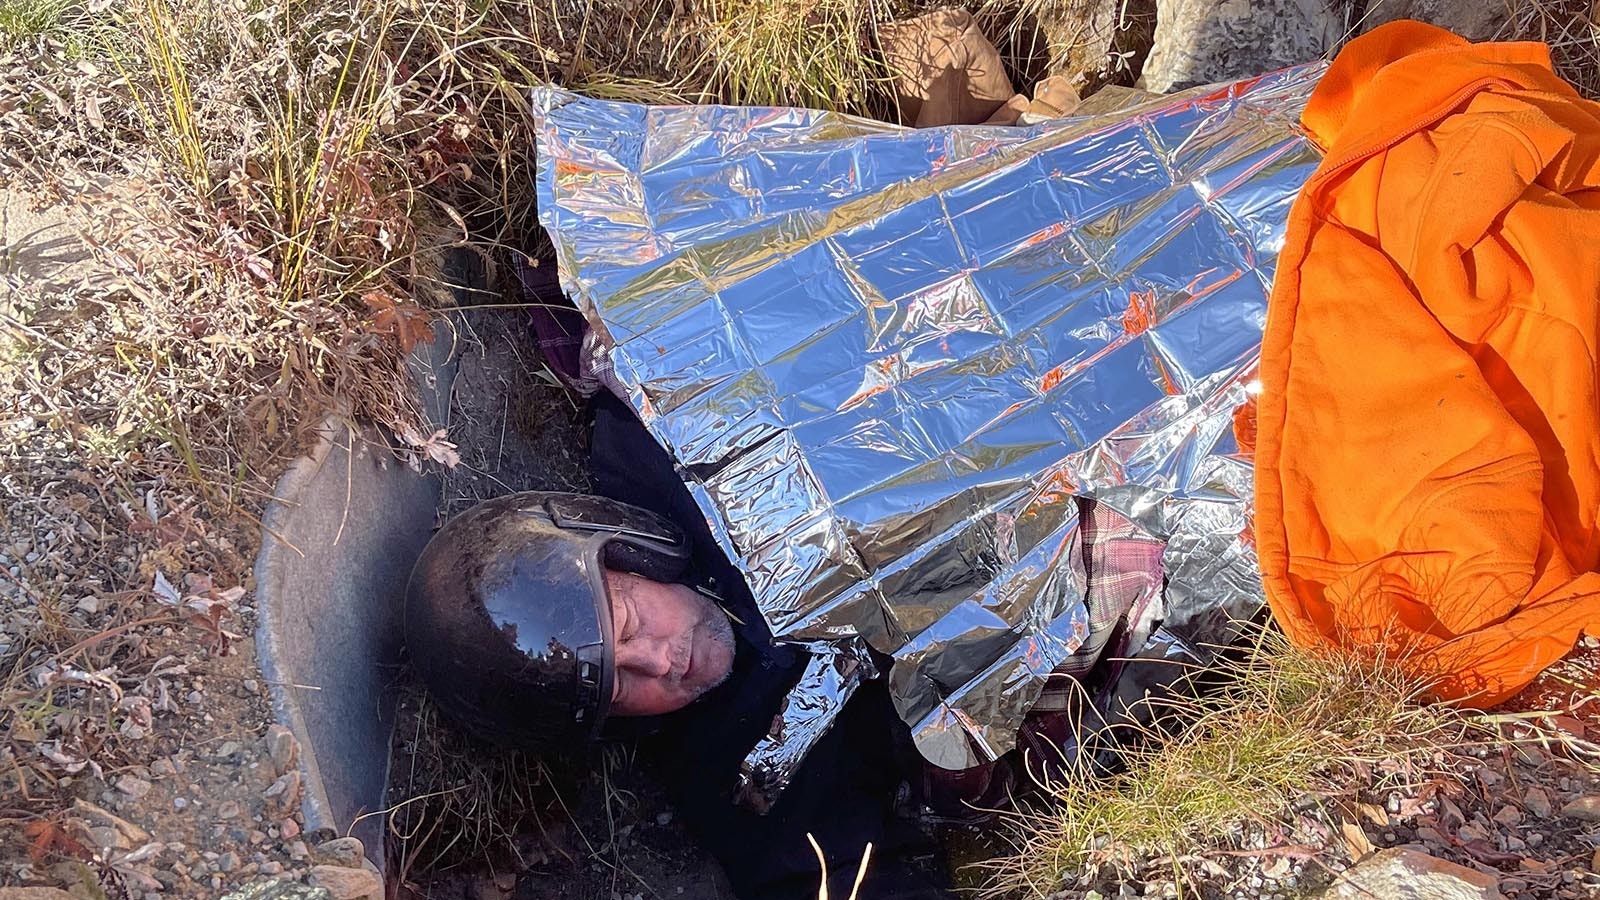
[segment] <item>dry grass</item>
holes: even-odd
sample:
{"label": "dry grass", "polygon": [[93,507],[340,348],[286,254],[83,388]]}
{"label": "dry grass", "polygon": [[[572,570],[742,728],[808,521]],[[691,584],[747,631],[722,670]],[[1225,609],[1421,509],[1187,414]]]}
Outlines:
{"label": "dry grass", "polygon": [[1105,779],[1076,775],[1045,787],[1047,802],[1013,820],[1017,853],[988,865],[992,895],[1025,890],[1030,896],[1048,894],[1076,875],[1106,866],[1129,876],[1152,859],[1167,859],[1176,870],[1200,860],[1209,852],[1232,850],[1246,830],[1292,831],[1291,805],[1313,795],[1320,807],[1352,811],[1334,815],[1354,822],[1357,802],[1369,793],[1416,786],[1476,741],[1490,738],[1489,730],[1461,711],[1418,703],[1425,687],[1391,659],[1297,650],[1273,633],[1263,637],[1242,659],[1221,667],[1222,686],[1199,699],[1177,700],[1161,708],[1162,731],[1127,736],[1126,771]]}
{"label": "dry grass", "polygon": [[670,58],[686,71],[699,72],[705,86],[698,98],[753,105],[795,106],[892,116],[891,75],[875,51],[878,25],[888,20],[890,9],[884,0],[809,0],[785,3],[768,0],[703,0],[680,28]]}
{"label": "dry grass", "polygon": [[1593,5],[1592,0],[1517,0],[1512,5],[1512,12],[1496,39],[1535,41],[1549,44],[1557,72],[1574,85],[1587,98],[1600,99],[1600,6]]}
{"label": "dry grass", "polygon": [[103,707],[107,689],[73,682],[40,683],[38,672],[57,669],[109,670],[135,681],[150,669],[143,632],[172,622],[141,622],[161,546],[227,534],[237,552],[217,580],[228,587],[247,577],[259,504],[302,432],[329,412],[377,422],[402,435],[418,418],[403,353],[432,325],[429,308],[445,302],[435,267],[441,246],[462,243],[500,260],[533,244],[526,90],[572,68],[580,85],[611,85],[612,37],[640,45],[624,21],[583,37],[574,26],[594,4],[389,3],[372,0],[330,6],[304,0],[134,1],[120,5],[52,0],[6,0],[0,14],[0,163],[5,188],[28,187],[28,202],[70,208],[47,240],[89,255],[65,273],[41,272],[28,236],[0,252],[0,393],[13,400],[0,423],[0,678],[0,806],[48,812],[65,771],[112,770],[140,748],[118,737],[127,711]]}
{"label": "dry grass", "polygon": [[553,843],[545,833],[566,819],[546,764],[524,753],[497,751],[475,741],[440,719],[438,709],[421,690],[407,690],[400,706],[417,710],[411,730],[396,749],[394,784],[397,805],[384,813],[400,880],[410,873],[484,864],[485,860],[521,870],[538,863]]}

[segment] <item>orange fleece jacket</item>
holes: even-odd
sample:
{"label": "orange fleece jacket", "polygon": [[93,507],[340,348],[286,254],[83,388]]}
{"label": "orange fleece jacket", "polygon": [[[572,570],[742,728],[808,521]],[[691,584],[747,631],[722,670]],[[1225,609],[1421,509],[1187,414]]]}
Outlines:
{"label": "orange fleece jacket", "polygon": [[1572,648],[1580,633],[1600,631],[1600,370],[1600,104],[1583,100],[1551,70],[1546,47],[1529,43],[1471,44],[1445,30],[1399,21],[1352,42],[1337,58],[1310,101],[1302,122],[1328,155],[1294,204],[1267,317],[1256,422],[1241,422],[1241,440],[1257,430],[1257,541],[1268,599],[1281,626],[1297,645],[1383,646],[1432,679],[1437,696],[1486,707],[1511,695]]}

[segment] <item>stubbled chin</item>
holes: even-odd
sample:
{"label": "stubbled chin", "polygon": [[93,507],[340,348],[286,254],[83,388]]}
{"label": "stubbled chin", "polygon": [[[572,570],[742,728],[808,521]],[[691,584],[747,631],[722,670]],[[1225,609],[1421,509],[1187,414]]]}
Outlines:
{"label": "stubbled chin", "polygon": [[726,681],[731,674],[735,648],[731,625],[719,611],[704,623],[703,642],[697,649],[700,653],[696,663],[705,667],[701,683],[697,688],[697,696],[716,688]]}

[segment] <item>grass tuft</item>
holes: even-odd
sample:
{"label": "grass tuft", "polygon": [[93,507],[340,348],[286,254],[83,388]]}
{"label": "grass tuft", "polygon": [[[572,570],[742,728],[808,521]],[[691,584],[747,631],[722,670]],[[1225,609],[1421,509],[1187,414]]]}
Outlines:
{"label": "grass tuft", "polygon": [[892,116],[890,72],[875,51],[878,25],[887,20],[891,10],[879,0],[704,0],[682,24],[670,57],[685,70],[699,72],[706,87],[698,99],[762,106],[794,106]]}
{"label": "grass tuft", "polygon": [[1045,786],[1046,802],[1013,818],[1014,855],[980,866],[988,871],[991,897],[1018,891],[1047,895],[1079,874],[1106,866],[1130,876],[1139,860],[1194,860],[1252,826],[1285,828],[1293,804],[1314,793],[1322,805],[1354,804],[1361,789],[1372,788],[1374,771],[1415,780],[1485,731],[1457,709],[1419,704],[1426,687],[1396,662],[1375,656],[1296,649],[1275,633],[1264,635],[1240,660],[1222,665],[1222,685],[1197,699],[1172,700],[1162,706],[1157,726],[1144,733],[1126,736],[1125,771],[1104,779],[1075,774]]}

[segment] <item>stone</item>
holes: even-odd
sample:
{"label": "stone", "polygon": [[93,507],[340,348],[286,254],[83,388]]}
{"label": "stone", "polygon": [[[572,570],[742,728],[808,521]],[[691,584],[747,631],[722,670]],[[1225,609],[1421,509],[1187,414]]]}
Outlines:
{"label": "stone", "polygon": [[284,818],[279,825],[281,837],[286,840],[295,839],[301,832],[301,828],[298,822],[292,818]]}
{"label": "stone", "polygon": [[101,846],[114,846],[120,849],[129,849],[149,843],[153,839],[148,831],[89,802],[79,799],[74,801],[73,808],[76,813],[90,823],[92,827],[108,829],[116,834],[115,843]]}
{"label": "stone", "polygon": [[308,848],[303,840],[295,840],[289,845],[288,850],[291,859],[295,861],[301,861],[306,859],[310,854]]}
{"label": "stone", "polygon": [[76,900],[73,896],[65,891],[54,887],[0,887],[0,900]]}
{"label": "stone", "polygon": [[1505,0],[1385,0],[1385,2],[1369,5],[1363,26],[1363,31],[1370,31],[1384,24],[1403,19],[1412,19],[1443,27],[1476,42],[1495,38],[1507,19],[1508,5]]}
{"label": "stone", "polygon": [[230,740],[223,743],[214,753],[214,758],[225,758],[230,757],[238,753],[240,749],[240,745],[236,742]]}
{"label": "stone", "polygon": [[1503,896],[1497,887],[1495,877],[1414,850],[1390,849],[1373,854],[1345,871],[1321,896],[1322,900],[1370,900],[1375,897],[1391,900],[1501,900]]}
{"label": "stone", "polygon": [[273,724],[267,729],[264,740],[269,757],[272,763],[275,777],[284,775],[296,764],[298,757],[298,743],[290,730],[279,724]]}
{"label": "stone", "polygon": [[142,799],[153,788],[151,782],[131,775],[125,775],[118,778],[115,783],[116,789],[134,800]]}
{"label": "stone", "polygon": [[221,853],[217,861],[217,868],[219,872],[226,873],[230,873],[236,870],[240,865],[241,861],[238,855],[231,851]]}
{"label": "stone", "polygon": [[221,803],[217,809],[216,814],[219,818],[226,819],[238,818],[242,811],[240,804],[235,801],[229,800]]}
{"label": "stone", "polygon": [[1562,816],[1588,822],[1600,822],[1600,796],[1584,796],[1567,803],[1561,810]]}
{"label": "stone", "polygon": [[276,875],[281,873],[284,867],[281,862],[269,860],[260,864],[260,872],[265,875]]}
{"label": "stone", "polygon": [[330,893],[324,888],[303,884],[287,879],[273,879],[255,882],[223,896],[220,900],[332,900]]}
{"label": "stone", "polygon": [[326,889],[334,900],[384,900],[384,886],[380,877],[364,869],[330,865],[317,865],[311,869],[308,880],[309,884]]}
{"label": "stone", "polygon": [[1153,49],[1146,61],[1138,86],[1161,94],[1193,85],[1232,80],[1320,59],[1345,32],[1342,17],[1324,0],[1156,0],[1156,24]]}
{"label": "stone", "polygon": [[1532,787],[1525,792],[1523,798],[1524,804],[1529,812],[1535,817],[1541,819],[1546,819],[1550,817],[1553,811],[1553,807],[1550,797],[1542,788]]}
{"label": "stone", "polygon": [[318,844],[312,852],[319,863],[348,867],[360,867],[365,857],[363,844],[360,839],[352,836],[332,839]]}
{"label": "stone", "polygon": [[266,790],[263,795],[269,802],[266,810],[273,815],[291,815],[299,806],[302,793],[301,773],[295,768],[276,779]]}

